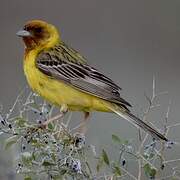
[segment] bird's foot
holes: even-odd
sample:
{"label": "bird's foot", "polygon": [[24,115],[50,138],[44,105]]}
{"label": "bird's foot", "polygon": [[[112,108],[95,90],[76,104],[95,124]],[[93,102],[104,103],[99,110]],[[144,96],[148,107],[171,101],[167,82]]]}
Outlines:
{"label": "bird's foot", "polygon": [[84,119],[82,120],[81,121],[77,126],[70,130],[72,131],[76,131],[77,133],[85,135],[87,131],[87,124],[89,120],[89,117],[90,113],[88,112],[84,112]]}

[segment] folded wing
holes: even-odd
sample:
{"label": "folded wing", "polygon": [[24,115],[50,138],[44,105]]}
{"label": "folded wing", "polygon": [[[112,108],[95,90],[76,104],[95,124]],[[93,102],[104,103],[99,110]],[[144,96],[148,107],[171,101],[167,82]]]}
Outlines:
{"label": "folded wing", "polygon": [[37,68],[44,73],[49,76],[65,83],[81,91],[91,94],[95,96],[103,99],[120,105],[128,109],[126,106],[132,106],[126,101],[120,97],[120,93],[118,92],[122,89],[117,85],[110,79],[94,68],[88,65],[85,61],[84,59],[82,62],[82,56],[79,55],[76,50],[71,49],[67,46],[64,45],[66,44],[60,44],[56,47],[48,51],[42,52],[41,52],[37,58],[36,63]]}

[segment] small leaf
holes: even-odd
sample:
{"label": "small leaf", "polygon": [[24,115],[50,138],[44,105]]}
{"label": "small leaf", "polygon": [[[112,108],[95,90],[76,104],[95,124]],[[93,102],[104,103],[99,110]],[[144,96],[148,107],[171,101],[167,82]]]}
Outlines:
{"label": "small leaf", "polygon": [[25,119],[21,117],[17,117],[15,120],[15,124],[19,127],[24,127],[25,126],[26,120]]}
{"label": "small leaf", "polygon": [[[60,170],[59,175],[52,175],[52,178],[50,179],[55,180],[59,180],[64,179],[62,175],[65,175],[67,171],[66,170],[64,174],[64,171],[61,171]],[[62,172],[63,174],[60,173]]]}
{"label": "small leaf", "polygon": [[[60,175],[65,175],[67,172],[67,170],[63,169],[60,171]],[[57,179],[58,180],[61,178]]]}
{"label": "small leaf", "polygon": [[55,165],[55,164],[48,161],[45,161],[41,164],[44,166],[50,166]]}
{"label": "small leaf", "polygon": [[50,130],[54,130],[54,126],[55,127],[53,123],[49,123],[48,126],[49,131]]}
{"label": "small leaf", "polygon": [[36,153],[34,152],[32,152],[32,159],[35,160],[36,158]]}
{"label": "small leaf", "polygon": [[31,180],[33,179],[29,176],[26,176],[25,175],[24,180]]}
{"label": "small leaf", "polygon": [[31,153],[29,152],[24,152],[20,155],[22,155],[22,161],[26,163],[31,161],[33,158]]}
{"label": "small leaf", "polygon": [[114,165],[113,168],[113,173],[116,175],[121,176],[121,171],[120,167],[119,167],[116,165]]}
{"label": "small leaf", "polygon": [[175,176],[173,176],[171,180],[178,180],[180,179]]}
{"label": "small leaf", "polygon": [[150,166],[151,165],[147,163],[147,164],[144,165],[144,170],[146,175],[151,178],[155,178],[156,172],[156,170]]}
{"label": "small leaf", "polygon": [[44,144],[40,142],[36,139],[32,139],[31,141],[31,145],[38,148],[46,146]]}
{"label": "small leaf", "polygon": [[31,139],[31,143],[33,147],[34,146],[38,143],[37,139]]}
{"label": "small leaf", "polygon": [[120,138],[116,135],[112,134],[112,140],[116,143],[121,144],[121,142]]}
{"label": "small leaf", "polygon": [[155,154],[154,153],[150,153],[149,155],[149,159],[152,159],[153,158]]}
{"label": "small leaf", "polygon": [[129,143],[129,141],[128,140],[124,140],[123,144],[128,145]]}
{"label": "small leaf", "polygon": [[97,172],[101,171],[100,170],[103,166],[103,159],[101,158],[100,157],[96,166],[96,167]]}
{"label": "small leaf", "polygon": [[16,143],[19,137],[15,135],[10,137],[5,141],[5,148],[4,146],[5,150],[6,150],[10,148],[10,147]]}
{"label": "small leaf", "polygon": [[103,148],[102,153],[102,157],[105,163],[109,166],[110,164],[108,156],[105,150]]}
{"label": "small leaf", "polygon": [[71,139],[70,138],[67,138],[63,139],[63,141],[64,147],[66,145],[70,145],[71,141]]}
{"label": "small leaf", "polygon": [[52,153],[51,156],[53,161],[56,161],[56,157],[55,153]]}

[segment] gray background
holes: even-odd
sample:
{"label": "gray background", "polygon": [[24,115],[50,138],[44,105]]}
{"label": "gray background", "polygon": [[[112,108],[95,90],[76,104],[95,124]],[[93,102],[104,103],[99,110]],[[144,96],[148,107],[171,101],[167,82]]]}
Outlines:
{"label": "gray background", "polygon": [[[23,43],[17,38],[15,34],[23,25],[27,20],[34,19],[40,19],[45,20],[57,26],[61,31],[61,36],[64,41],[82,53],[88,60],[92,64],[109,76],[123,88],[122,96],[134,105],[134,112],[140,115],[147,105],[144,95],[145,91],[149,96],[152,88],[152,80],[153,74],[156,78],[158,91],[168,91],[169,94],[160,98],[163,107],[154,110],[150,119],[157,124],[158,128],[162,127],[163,120],[170,99],[172,101],[169,124],[179,122],[180,93],[180,85],[179,81],[180,73],[180,64],[179,60],[180,56],[180,0],[114,0],[110,1],[106,0],[55,0],[51,1],[45,0],[33,0],[29,1],[21,0],[1,0],[0,13],[0,80],[0,103],[3,104],[5,112],[11,106],[16,96],[26,84],[22,69],[23,57]],[[131,139],[137,136],[137,132],[135,128],[115,115],[103,113],[93,113],[91,122],[89,123],[88,138],[89,143],[108,148],[112,132],[123,138]],[[177,127],[170,131],[168,138],[178,141],[180,138],[179,128]],[[167,158],[176,158],[180,157],[180,151],[177,147],[167,154]]]}

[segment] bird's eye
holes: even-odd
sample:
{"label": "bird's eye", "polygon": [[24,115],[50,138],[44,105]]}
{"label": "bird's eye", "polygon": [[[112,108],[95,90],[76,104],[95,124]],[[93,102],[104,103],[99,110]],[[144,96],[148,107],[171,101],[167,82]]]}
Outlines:
{"label": "bird's eye", "polygon": [[36,28],[35,27],[35,31],[36,33],[40,33],[44,30],[40,27]]}
{"label": "bird's eye", "polygon": [[27,30],[29,29],[25,26],[24,25],[23,30]]}

